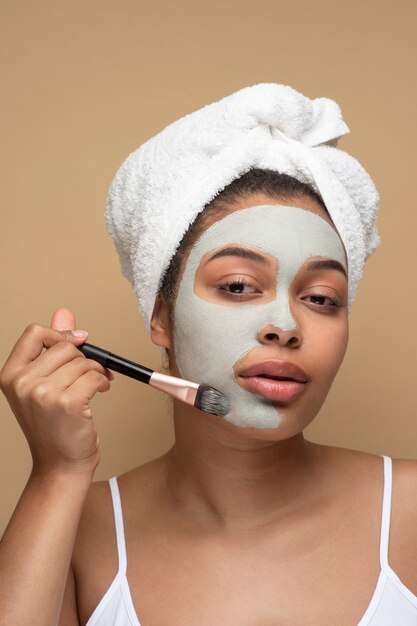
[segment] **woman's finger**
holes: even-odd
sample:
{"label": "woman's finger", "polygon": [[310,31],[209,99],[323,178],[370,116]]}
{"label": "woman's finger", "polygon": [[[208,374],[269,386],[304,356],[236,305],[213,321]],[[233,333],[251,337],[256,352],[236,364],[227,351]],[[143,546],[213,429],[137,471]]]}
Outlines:
{"label": "woman's finger", "polygon": [[113,374],[96,361],[87,358],[74,346],[68,342],[59,342],[46,351],[30,364],[25,366],[20,369],[15,379],[16,386],[19,390],[19,394],[23,394],[33,386],[35,382],[40,382],[48,378],[53,387],[60,391],[64,390],[75,382],[78,378],[91,369],[94,369],[105,376],[110,380],[114,379]]}
{"label": "woman's finger", "polygon": [[49,376],[62,367],[75,359],[85,358],[81,351],[78,348],[68,341],[60,341],[48,349],[43,351],[34,361],[22,368],[20,373],[23,377],[26,373],[32,378]]}
{"label": "woman's finger", "polygon": [[69,387],[62,394],[62,401],[66,404],[68,415],[76,414],[80,414],[84,417],[91,417],[90,401],[97,392],[104,392],[110,390],[110,382],[106,376],[93,369],[91,369],[80,377]]}
{"label": "woman's finger", "polygon": [[113,380],[114,377],[112,373],[97,362],[93,360],[85,358],[83,354],[79,352],[79,356],[66,363],[48,375],[50,381],[57,389],[64,390],[71,386],[80,378],[89,371],[93,370],[104,376],[109,380]]}
{"label": "woman's finger", "polygon": [[35,360],[42,352],[46,348],[50,348],[59,342],[65,341],[77,346],[84,342],[89,334],[85,331],[59,331],[37,324],[30,324],[25,330],[14,346],[9,357],[6,362],[4,368],[13,370],[28,364]]}
{"label": "woman's finger", "polygon": [[56,309],[52,316],[51,324],[51,328],[59,331],[72,330],[76,330],[76,321],[74,313],[69,309],[62,307]]}

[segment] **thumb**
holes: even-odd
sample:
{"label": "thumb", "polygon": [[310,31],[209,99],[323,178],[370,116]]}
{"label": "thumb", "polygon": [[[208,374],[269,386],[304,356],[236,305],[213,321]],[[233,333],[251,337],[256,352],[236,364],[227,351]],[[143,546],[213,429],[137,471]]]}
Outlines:
{"label": "thumb", "polygon": [[75,317],[72,311],[66,308],[57,308],[53,314],[51,322],[51,328],[58,331],[75,330],[76,328],[76,322]]}

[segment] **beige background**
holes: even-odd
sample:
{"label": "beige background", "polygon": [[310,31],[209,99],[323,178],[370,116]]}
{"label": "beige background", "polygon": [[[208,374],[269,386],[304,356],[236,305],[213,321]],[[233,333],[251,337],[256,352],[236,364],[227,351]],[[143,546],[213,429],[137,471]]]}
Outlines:
{"label": "beige background", "polygon": [[[379,224],[384,244],[370,261],[351,316],[351,340],[348,354],[324,409],[305,434],[314,441],[417,459],[416,370],[416,336],[417,291],[415,282],[417,209],[416,204],[416,5],[415,0],[361,1],[311,0],[282,3],[275,0],[192,1],[82,0],[2,0],[0,4],[1,80],[1,257],[0,358],[3,362],[20,333],[31,320],[47,324],[55,307],[65,305],[76,310],[79,327],[89,329],[91,341],[156,368],[161,357],[147,337],[129,284],[121,277],[117,257],[104,228],[103,207],[107,188],[117,167],[129,152],[173,120],[242,87],[265,80],[290,84],[310,97],[329,96],[339,102],[353,134],[340,143],[370,170],[382,195],[382,208]],[[95,399],[94,410],[102,444],[102,461],[95,477],[104,479],[163,453],[173,443],[168,399],[148,387],[118,377],[110,392]],[[26,443],[3,396],[0,400],[0,530],[5,526],[27,477],[31,465]]]}

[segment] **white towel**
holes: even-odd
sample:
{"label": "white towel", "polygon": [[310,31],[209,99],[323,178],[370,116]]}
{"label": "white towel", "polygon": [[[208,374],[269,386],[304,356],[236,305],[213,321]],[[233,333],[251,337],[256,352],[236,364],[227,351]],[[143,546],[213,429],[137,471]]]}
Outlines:
{"label": "white towel", "polygon": [[244,89],[190,114],[171,124],[132,153],[121,166],[112,182],[107,202],[106,217],[108,229],[115,242],[120,258],[123,272],[134,287],[145,322],[149,326],[154,304],[163,276],[182,237],[199,212],[229,183],[252,168],[270,169],[290,175],[312,186],[321,196],[346,249],[348,266],[350,308],[367,258],[379,244],[375,221],[378,207],[378,195],[372,180],[356,159],[336,147],[337,139],[349,132],[338,105],[332,100],[325,98],[309,99],[288,86],[276,84],[259,84]]}

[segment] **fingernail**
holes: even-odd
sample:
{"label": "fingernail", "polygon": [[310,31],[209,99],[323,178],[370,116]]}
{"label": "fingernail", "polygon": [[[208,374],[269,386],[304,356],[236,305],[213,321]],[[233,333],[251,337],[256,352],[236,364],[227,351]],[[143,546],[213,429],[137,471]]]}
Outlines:
{"label": "fingernail", "polygon": [[88,336],[88,331],[82,330],[72,330],[71,333],[74,336],[78,338],[84,338]]}

